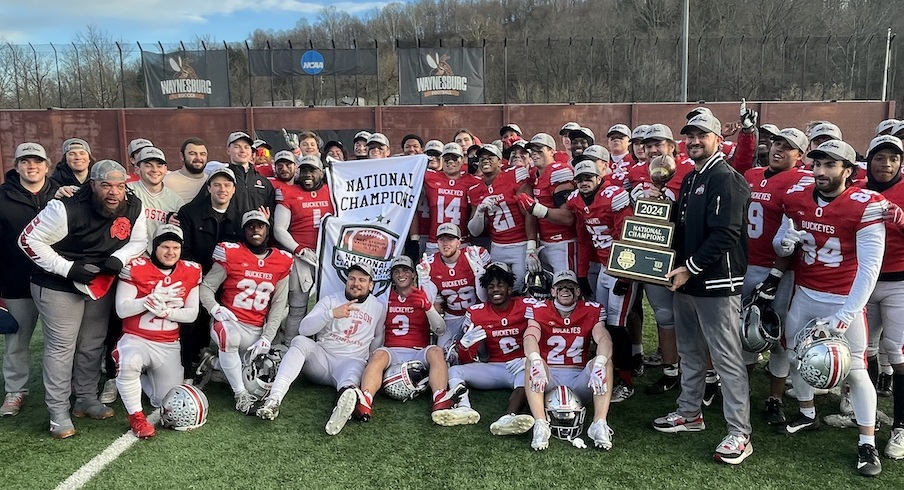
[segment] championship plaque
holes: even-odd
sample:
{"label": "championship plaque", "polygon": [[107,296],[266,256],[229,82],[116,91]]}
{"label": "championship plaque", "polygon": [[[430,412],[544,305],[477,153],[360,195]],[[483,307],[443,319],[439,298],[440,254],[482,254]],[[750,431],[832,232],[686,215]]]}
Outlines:
{"label": "championship plaque", "polygon": [[672,202],[664,200],[638,199],[634,207],[634,216],[626,219],[623,225],[621,239],[613,242],[607,267],[607,273],[613,276],[636,281],[666,286],[672,284],[665,276],[673,269],[676,255],[670,248],[674,234],[674,225],[668,221],[671,211]]}

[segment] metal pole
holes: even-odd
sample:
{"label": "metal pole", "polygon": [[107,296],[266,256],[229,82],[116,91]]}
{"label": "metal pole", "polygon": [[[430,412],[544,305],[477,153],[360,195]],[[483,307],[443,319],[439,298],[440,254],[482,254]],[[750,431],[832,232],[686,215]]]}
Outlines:
{"label": "metal pole", "polygon": [[690,0],[684,0],[682,11],[682,30],[681,53],[681,60],[682,64],[681,73],[681,102],[686,103],[688,94],[688,75],[689,41],[689,6]]}
{"label": "metal pole", "polygon": [[[248,83],[249,93],[249,106],[254,107],[253,94],[252,79],[252,75],[250,67],[250,48],[246,39],[245,43],[246,51],[246,67]],[[272,62],[271,64],[271,73],[272,71]],[[224,43],[225,46],[225,40]]]}
{"label": "metal pole", "polygon": [[106,97],[103,70],[103,57],[100,51],[99,47],[96,42],[93,42],[97,53],[98,59],[98,74],[100,78],[100,91],[101,107],[106,109]]}
{"label": "metal pole", "polygon": [[[296,107],[296,94],[295,81],[294,68],[290,75],[291,87],[292,107]],[[294,49],[291,40],[288,40],[288,44],[290,52],[289,55],[291,60],[294,60]],[[272,50],[271,53],[271,73],[273,70],[273,61]]]}
{"label": "metal pole", "polygon": [[508,104],[508,97],[507,99],[508,91],[508,66],[507,43],[507,38],[504,38],[503,43],[503,67],[504,71],[503,104]]}
{"label": "metal pole", "polygon": [[35,82],[37,91],[38,99],[38,108],[44,107],[43,106],[41,82],[41,79],[39,71],[38,60],[36,51],[32,44],[33,43],[28,43],[32,50],[35,64]]}
{"label": "metal pole", "polygon": [[80,62],[80,55],[77,46],[73,41],[73,47],[76,53],[77,70],[79,91],[80,104],[80,108],[85,108],[84,99],[82,76]]}
{"label": "metal pole", "polygon": [[59,69],[58,53],[54,45],[51,42],[50,44],[54,52],[55,64],[57,76],[58,86],[59,106],[61,107],[63,106],[62,97],[62,92],[61,77]]}
{"label": "metal pole", "polygon": [[[273,73],[272,69],[269,77],[270,87],[271,103],[271,107],[275,106],[274,86]],[[269,40],[266,42],[266,46],[270,55],[271,61],[271,67],[272,65],[272,49]],[[250,61],[250,55],[249,58]]]}
{"label": "metal pole", "polygon": [[885,60],[884,65],[882,86],[881,97],[881,101],[887,101],[887,91],[889,75],[889,71],[891,50],[891,41],[893,37],[891,28],[889,27],[887,30],[886,47]]}
{"label": "metal pole", "polygon": [[[18,109],[21,109],[21,100],[20,89],[18,81],[18,77],[14,72],[13,77],[16,92],[17,106]],[[13,64],[14,68],[18,66],[18,61],[16,51],[9,42],[7,44],[13,57]]]}
{"label": "metal pole", "polygon": [[122,108],[126,108],[126,93],[125,89],[124,66],[122,48],[119,42],[115,42],[119,52],[120,70],[120,80],[122,100]]}

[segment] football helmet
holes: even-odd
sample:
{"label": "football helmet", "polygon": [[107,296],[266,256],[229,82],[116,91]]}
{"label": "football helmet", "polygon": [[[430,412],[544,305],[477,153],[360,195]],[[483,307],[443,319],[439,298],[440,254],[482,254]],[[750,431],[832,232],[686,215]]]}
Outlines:
{"label": "football helmet", "polygon": [[242,357],[243,363],[242,376],[245,388],[248,392],[258,399],[264,398],[269,392],[276,375],[281,360],[281,356],[279,352],[271,348],[268,354],[258,356],[252,359],[250,351],[245,351]]}
{"label": "football helmet", "polygon": [[815,388],[822,389],[831,389],[840,384],[849,374],[851,366],[851,354],[849,344],[845,338],[827,335],[823,327],[817,319],[813,319],[797,334],[795,352],[798,364],[798,371],[803,380]]}
{"label": "football helmet", "polygon": [[764,306],[753,302],[745,308],[744,321],[741,328],[741,343],[744,350],[753,353],[761,353],[769,350],[781,340],[783,333],[781,319],[771,306]]}
{"label": "football helmet", "polygon": [[524,284],[524,295],[536,299],[543,300],[551,298],[551,290],[553,279],[553,274],[547,270],[542,270],[538,272],[528,272],[525,277]]}
{"label": "football helmet", "polygon": [[426,365],[420,361],[411,360],[400,364],[394,364],[390,366],[385,370],[383,380],[383,388],[387,396],[393,399],[403,401],[411,400],[427,389],[429,380],[429,371]]}
{"label": "football helmet", "polygon": [[559,385],[545,395],[545,410],[549,419],[552,435],[558,439],[570,441],[580,436],[582,432],[586,410],[578,396],[567,386]]}
{"label": "football helmet", "polygon": [[184,384],[171,389],[164,398],[161,407],[161,425],[180,431],[188,431],[196,429],[202,426],[206,423],[209,407],[208,399],[204,393],[195,386]]}

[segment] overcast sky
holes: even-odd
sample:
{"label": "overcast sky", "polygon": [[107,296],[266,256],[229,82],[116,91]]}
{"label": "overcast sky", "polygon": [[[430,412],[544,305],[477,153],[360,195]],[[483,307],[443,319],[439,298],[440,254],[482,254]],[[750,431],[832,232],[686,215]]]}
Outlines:
{"label": "overcast sky", "polygon": [[355,16],[386,5],[389,1],[343,1],[325,0],[321,2],[290,0],[18,0],[0,0],[0,10],[3,14],[0,24],[0,40],[5,42],[42,44],[72,42],[77,32],[84,32],[87,25],[92,24],[111,35],[116,40],[144,43],[190,41],[199,35],[211,36],[218,41],[242,41],[256,29],[290,29],[304,16],[313,24],[321,7],[332,5]]}

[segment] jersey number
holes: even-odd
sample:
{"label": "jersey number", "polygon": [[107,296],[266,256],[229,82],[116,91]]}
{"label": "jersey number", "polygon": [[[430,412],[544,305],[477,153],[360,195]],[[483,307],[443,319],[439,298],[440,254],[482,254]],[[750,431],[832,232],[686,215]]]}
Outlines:
{"label": "jersey number", "polygon": [[395,335],[400,336],[404,336],[408,334],[410,327],[410,323],[409,319],[407,315],[396,315],[393,320],[391,324],[395,327],[390,331]]}
{"label": "jersey number", "polygon": [[840,241],[838,237],[829,237],[822,246],[817,249],[815,237],[810,233],[804,233],[801,237],[801,246],[803,253],[802,259],[806,265],[814,265],[817,261],[828,267],[838,267],[842,261],[843,257],[840,248]]}
{"label": "jersey number", "polygon": [[263,311],[268,307],[271,295],[275,289],[273,284],[265,281],[258,284],[256,281],[249,279],[243,279],[236,284],[237,288],[241,290],[234,298],[233,303],[234,307],[246,310],[252,310]]}
{"label": "jersey number", "polygon": [[442,224],[450,222],[460,226],[461,216],[461,197],[451,197],[447,206],[446,203],[446,196],[441,195],[437,197],[437,224]]}
{"label": "jersey number", "polygon": [[143,330],[154,331],[167,331],[179,328],[179,324],[175,322],[155,316],[152,312],[145,312],[139,319],[139,328]]}
{"label": "jersey number", "polygon": [[547,357],[547,363],[551,365],[559,365],[566,364],[566,357],[571,359],[570,364],[579,364],[583,363],[583,357],[584,337],[576,337],[574,341],[569,348],[565,338],[561,336],[551,336],[547,341],[547,345],[551,347]]}
{"label": "jersey number", "polygon": [[763,235],[764,212],[762,204],[754,201],[749,204],[748,211],[748,237],[752,239],[756,239]]}
{"label": "jersey number", "polygon": [[496,232],[503,232],[515,227],[515,225],[513,217],[509,207],[505,202],[499,201],[497,204],[498,209],[493,211],[493,227]]}

